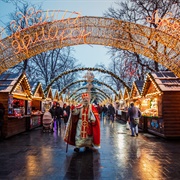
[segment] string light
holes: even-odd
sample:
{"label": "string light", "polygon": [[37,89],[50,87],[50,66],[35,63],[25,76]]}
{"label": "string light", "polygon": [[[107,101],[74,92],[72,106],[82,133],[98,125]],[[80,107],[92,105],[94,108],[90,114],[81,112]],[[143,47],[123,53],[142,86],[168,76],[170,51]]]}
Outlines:
{"label": "string light", "polygon": [[[28,27],[27,28],[17,32],[6,38],[0,40],[1,47],[0,52],[0,60],[2,63],[0,69],[0,73],[1,73],[12,67],[25,59],[32,57],[42,52],[52,49],[81,44],[95,44],[114,47],[135,52],[138,54],[141,54],[157,62],[164,66],[175,74],[180,78],[179,63],[179,54],[180,56],[179,46],[180,40],[172,35],[162,31],[137,24],[120,20],[109,18],[87,17],[83,17],[77,16],[76,18],[72,18],[57,20],[50,22],[44,22]],[[162,48],[157,48],[153,45],[155,44]],[[169,53],[164,53],[165,48]],[[179,27],[178,32],[179,34]]]}
{"label": "string light", "polygon": [[[45,96],[42,86],[43,85],[39,82],[36,87],[34,93],[32,97],[32,99],[36,99],[40,100],[45,98]],[[39,91],[39,95],[38,93]]]}

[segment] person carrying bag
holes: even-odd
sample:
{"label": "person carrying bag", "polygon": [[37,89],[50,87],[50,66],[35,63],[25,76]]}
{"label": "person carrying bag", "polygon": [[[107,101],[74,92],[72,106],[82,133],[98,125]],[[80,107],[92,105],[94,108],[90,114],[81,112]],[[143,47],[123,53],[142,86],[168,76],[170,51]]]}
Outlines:
{"label": "person carrying bag", "polygon": [[128,116],[130,123],[131,132],[131,136],[138,136],[138,128],[139,120],[141,116],[141,112],[138,108],[134,106],[134,103],[132,103],[131,102],[130,107],[128,110]]}

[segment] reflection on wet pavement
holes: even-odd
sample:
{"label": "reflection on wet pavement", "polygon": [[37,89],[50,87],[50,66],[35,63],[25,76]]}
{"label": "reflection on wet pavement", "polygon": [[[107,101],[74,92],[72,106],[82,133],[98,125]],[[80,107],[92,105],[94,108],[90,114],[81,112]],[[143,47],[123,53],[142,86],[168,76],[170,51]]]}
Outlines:
{"label": "reflection on wet pavement", "polygon": [[130,130],[126,130],[126,126],[124,122],[117,121],[113,122],[106,119],[101,120],[101,147],[99,150],[85,151],[82,147],[79,153],[75,153],[72,146],[68,146],[68,151],[66,154],[66,145],[63,140],[64,129],[63,125],[61,130],[58,130],[53,133],[42,133],[41,128],[38,128],[32,131],[23,133],[0,142],[0,179],[4,180],[7,179],[59,179],[67,180],[76,179],[109,180],[113,179],[120,180],[132,179],[147,180],[157,180],[161,179],[164,180],[179,179],[180,175],[180,140],[165,140],[150,134],[140,133],[138,137],[130,137]]}

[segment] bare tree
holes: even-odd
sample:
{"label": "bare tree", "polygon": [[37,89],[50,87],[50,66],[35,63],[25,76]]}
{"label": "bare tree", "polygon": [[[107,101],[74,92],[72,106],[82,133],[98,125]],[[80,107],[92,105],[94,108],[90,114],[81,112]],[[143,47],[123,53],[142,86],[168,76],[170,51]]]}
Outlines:
{"label": "bare tree", "polygon": [[1,0],[2,2],[9,3],[17,4],[18,2],[22,2],[21,3],[25,1],[23,0]]}
{"label": "bare tree", "polygon": [[[17,72],[26,72],[28,78],[31,84],[32,84],[39,81],[43,84],[44,88],[58,75],[65,71],[75,68],[80,65],[76,65],[77,60],[73,57],[73,48],[71,47],[68,47],[60,49],[56,49],[41,53],[29,59],[27,59],[10,69],[10,71]],[[39,23],[40,17],[39,19],[39,15],[43,18],[43,14],[39,14],[43,11],[37,11],[41,9],[39,8],[41,7],[37,7],[28,3],[27,3],[20,6],[16,6],[16,11],[10,14],[10,18],[15,24],[14,28],[11,27],[13,26],[8,25],[8,30],[9,34],[11,34],[28,27],[34,25],[34,23]],[[54,82],[53,87],[59,90],[60,90],[68,83],[72,82],[77,77],[76,73],[74,74],[63,77],[55,83]],[[30,16],[32,18],[26,18]],[[31,12],[33,11],[34,13]],[[27,22],[28,19],[28,24]]]}
{"label": "bare tree", "polygon": [[[119,1],[115,3],[116,7],[116,8],[112,7],[108,8],[108,10],[103,14],[107,17],[109,17],[123,20],[131,22],[137,23],[148,26],[153,28],[157,28],[157,24],[153,21],[155,18],[153,17],[155,14],[154,12],[158,10],[159,19],[163,18],[168,12],[172,12],[175,19],[180,17],[180,0],[161,0],[157,1],[151,0],[148,1],[144,0],[126,0],[125,2]],[[116,48],[110,48],[109,53],[113,54],[112,55],[112,65],[115,58],[116,59],[125,63],[122,63],[123,68],[126,73],[126,78],[127,78],[127,75],[132,76],[129,79],[125,79],[128,84],[128,80],[133,81],[135,77],[136,78],[143,80],[144,80],[144,76],[147,72],[152,71],[166,70],[165,69],[165,68],[157,63],[141,55],[127,51],[118,49]],[[150,22],[147,21],[147,17],[152,17],[152,21]],[[122,74],[118,74],[120,77],[125,78]],[[154,48],[158,48],[156,43]]]}
{"label": "bare tree", "polygon": [[[31,58],[30,60],[31,64],[31,68],[26,72],[29,76],[30,81],[33,82],[37,81],[37,79],[46,87],[52,80],[60,74],[71,69],[72,69],[76,68],[81,66],[80,65],[76,65],[77,60],[73,58],[73,54],[72,53],[73,51],[71,47],[65,47],[67,48],[60,49],[56,49],[46,52],[44,52]],[[55,82],[52,88],[58,89],[59,90],[63,89],[66,85],[73,81],[78,77],[76,73],[72,73],[74,74],[68,74]]]}
{"label": "bare tree", "polygon": [[[27,28],[27,17],[30,16],[32,17],[28,20],[28,24],[29,26],[31,25],[35,22],[38,23],[39,19],[39,17],[34,13],[33,17],[32,14],[32,8],[34,12],[40,10],[40,6],[38,7],[35,6],[29,3],[22,3],[22,6],[19,6],[16,1],[16,8],[15,12],[13,12],[9,14],[10,23],[8,23],[7,27],[7,31],[9,35],[10,35],[20,30]],[[28,67],[28,58],[21,63],[19,65],[15,66],[15,70],[16,68],[20,71],[21,71],[25,72]],[[12,22],[14,25],[13,27],[11,24]]]}

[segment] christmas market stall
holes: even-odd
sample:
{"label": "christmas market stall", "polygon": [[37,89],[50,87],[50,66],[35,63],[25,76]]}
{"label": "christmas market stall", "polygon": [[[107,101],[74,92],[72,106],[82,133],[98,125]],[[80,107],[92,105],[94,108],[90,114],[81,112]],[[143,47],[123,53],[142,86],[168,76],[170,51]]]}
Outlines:
{"label": "christmas market stall", "polygon": [[130,90],[126,87],[125,86],[123,100],[124,100],[123,104],[124,108],[122,110],[122,114],[121,119],[125,121],[127,121],[127,114],[129,105],[130,101],[129,103],[130,99]]}
{"label": "christmas market stall", "polygon": [[167,71],[163,71],[165,72],[158,72],[150,74],[151,73],[147,74],[147,77],[143,87],[142,94],[142,100],[141,109],[142,113],[145,118],[147,125],[147,131],[154,134],[167,138],[175,138],[180,137],[180,103],[179,98],[180,100],[180,79],[171,72]]}
{"label": "christmas market stall", "polygon": [[5,115],[2,129],[3,135],[4,139],[5,138],[18,134],[27,130],[27,120],[31,115],[31,89],[25,73],[21,74],[11,74],[5,73],[0,75],[0,100],[3,105],[4,105],[5,109]]}
{"label": "christmas market stall", "polygon": [[32,129],[42,125],[42,114],[43,116],[42,109],[42,104],[45,99],[45,95],[42,87],[42,84],[39,82],[33,85],[31,89],[32,89],[32,94],[33,92],[32,99],[32,110],[31,117],[29,123],[29,129]]}
{"label": "christmas market stall", "polygon": [[[135,106],[139,108],[140,110],[141,108],[141,94],[144,83],[144,81],[139,80],[135,80],[137,81],[134,81],[131,89],[130,98],[130,102],[133,102]],[[139,128],[145,131],[145,129],[147,126],[146,127],[144,117],[141,117],[139,123]]]}

